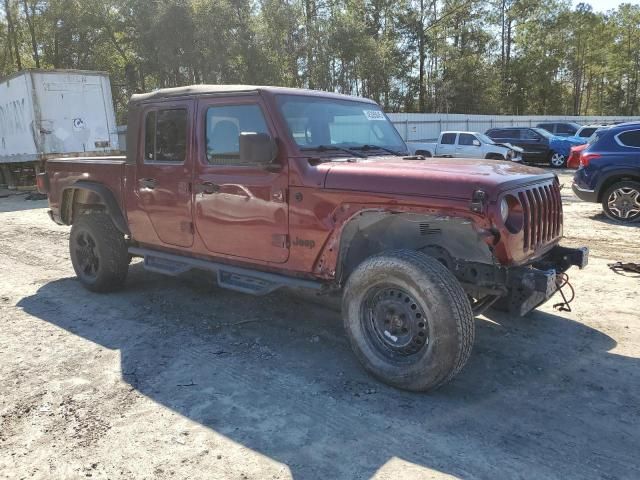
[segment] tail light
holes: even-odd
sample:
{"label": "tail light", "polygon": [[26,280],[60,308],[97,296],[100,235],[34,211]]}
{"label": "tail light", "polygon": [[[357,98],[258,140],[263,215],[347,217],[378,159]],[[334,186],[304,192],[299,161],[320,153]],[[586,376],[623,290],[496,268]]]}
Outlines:
{"label": "tail light", "polygon": [[48,194],[49,188],[49,180],[46,172],[41,172],[36,175],[36,183],[38,191],[43,194]]}
{"label": "tail light", "polygon": [[599,158],[603,155],[596,153],[583,153],[580,157],[580,164],[583,168],[586,167],[590,164],[590,161]]}

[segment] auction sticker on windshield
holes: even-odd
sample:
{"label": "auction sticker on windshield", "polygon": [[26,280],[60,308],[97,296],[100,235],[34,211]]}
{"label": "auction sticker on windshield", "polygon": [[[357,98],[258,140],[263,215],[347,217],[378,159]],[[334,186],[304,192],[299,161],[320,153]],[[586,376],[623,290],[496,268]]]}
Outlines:
{"label": "auction sticker on windshield", "polygon": [[368,120],[386,120],[386,119],[382,111],[376,110],[364,110],[364,113]]}

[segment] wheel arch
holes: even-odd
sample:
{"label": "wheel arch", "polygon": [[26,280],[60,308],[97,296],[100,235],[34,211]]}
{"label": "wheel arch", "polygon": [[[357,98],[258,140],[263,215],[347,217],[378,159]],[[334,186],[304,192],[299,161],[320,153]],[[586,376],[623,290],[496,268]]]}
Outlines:
{"label": "wheel arch", "polygon": [[343,284],[356,267],[368,258],[385,251],[405,249],[423,252],[437,259],[455,274],[458,266],[456,259],[463,259],[467,262],[491,264],[495,261],[492,250],[487,242],[469,219],[431,214],[379,211],[365,211],[354,216],[345,224],[340,236],[336,266],[336,280]]}
{"label": "wheel arch", "polygon": [[419,149],[416,149],[415,155],[421,155],[428,158],[433,157],[433,153],[430,151],[423,148]]}
{"label": "wheel arch", "polygon": [[79,181],[63,189],[62,194],[62,199],[60,211],[60,217],[64,224],[71,225],[78,214],[84,210],[92,208],[97,208],[103,210],[111,219],[118,230],[126,235],[131,235],[123,213],[112,191],[105,185],[93,182]]}
{"label": "wheel arch", "polygon": [[600,182],[597,188],[597,198],[598,202],[602,202],[604,193],[609,188],[614,184],[619,182],[626,181],[633,181],[640,182],[640,172],[632,170],[625,170],[619,171],[611,172],[604,177]]}

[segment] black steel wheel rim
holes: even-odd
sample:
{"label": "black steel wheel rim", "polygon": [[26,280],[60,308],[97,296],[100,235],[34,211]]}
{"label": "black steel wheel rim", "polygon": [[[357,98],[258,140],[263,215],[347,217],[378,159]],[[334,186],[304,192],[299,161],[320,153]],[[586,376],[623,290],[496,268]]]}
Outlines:
{"label": "black steel wheel rim", "polygon": [[419,302],[409,293],[402,289],[395,286],[389,285],[372,289],[366,294],[361,315],[361,321],[370,342],[381,353],[388,358],[396,360],[415,356],[429,345],[429,332],[427,320],[425,313]]}
{"label": "black steel wheel rim", "polygon": [[95,240],[87,231],[81,231],[76,235],[74,245],[76,260],[80,272],[86,279],[96,279],[100,263]]}

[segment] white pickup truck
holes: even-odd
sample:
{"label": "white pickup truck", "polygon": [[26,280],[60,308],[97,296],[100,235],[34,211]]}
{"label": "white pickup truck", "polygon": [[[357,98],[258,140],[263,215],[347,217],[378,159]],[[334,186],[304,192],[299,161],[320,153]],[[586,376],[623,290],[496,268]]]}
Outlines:
{"label": "white pickup truck", "polygon": [[509,144],[497,143],[487,136],[481,133],[475,132],[453,131],[446,131],[441,133],[436,143],[412,142],[407,142],[407,145],[413,155],[422,155],[426,157],[452,157],[475,158],[503,160],[508,160],[521,163],[523,150],[519,147]]}

